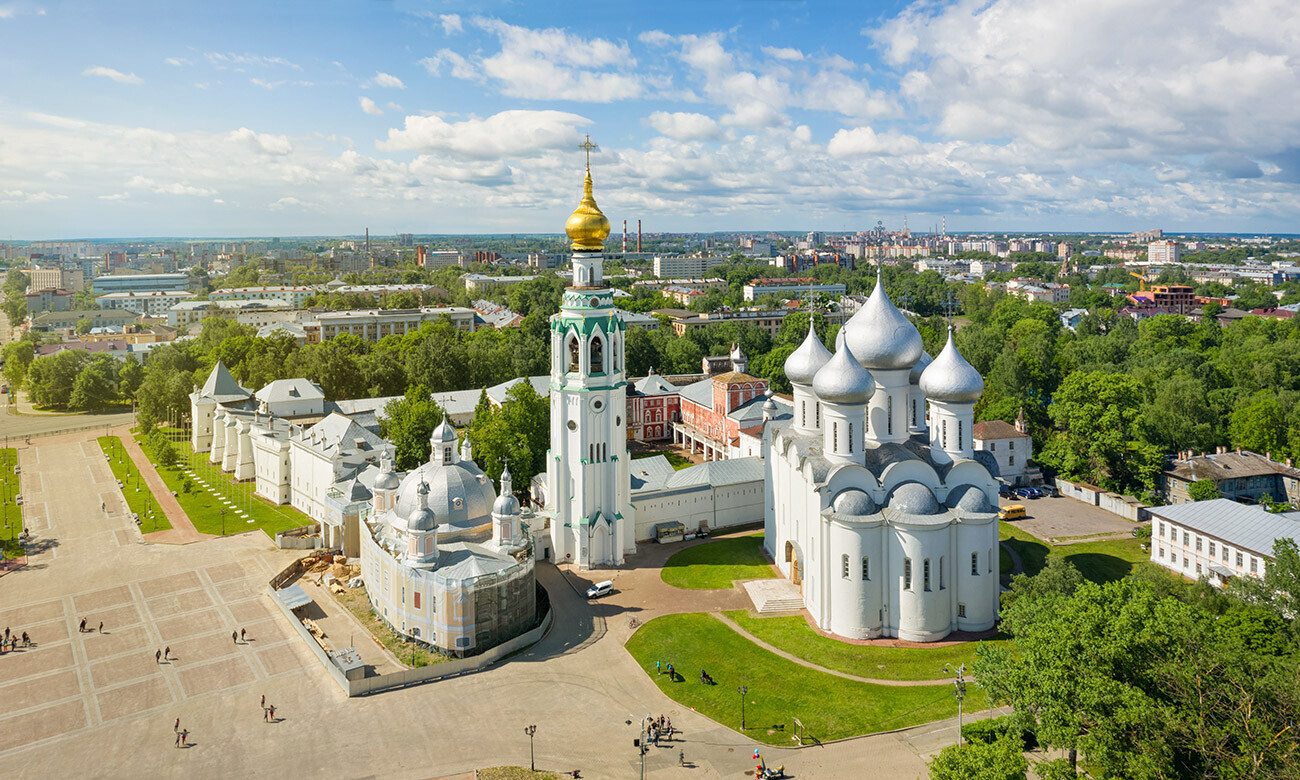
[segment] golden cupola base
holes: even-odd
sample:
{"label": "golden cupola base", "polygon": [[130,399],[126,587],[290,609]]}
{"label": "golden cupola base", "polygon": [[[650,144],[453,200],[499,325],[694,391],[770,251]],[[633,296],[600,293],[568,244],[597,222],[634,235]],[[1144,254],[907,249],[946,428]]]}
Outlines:
{"label": "golden cupola base", "polygon": [[571,242],[571,249],[576,252],[603,252],[604,243],[610,233],[610,222],[597,205],[593,193],[593,181],[588,166],[584,183],[584,192],[581,202],[566,222],[565,231]]}

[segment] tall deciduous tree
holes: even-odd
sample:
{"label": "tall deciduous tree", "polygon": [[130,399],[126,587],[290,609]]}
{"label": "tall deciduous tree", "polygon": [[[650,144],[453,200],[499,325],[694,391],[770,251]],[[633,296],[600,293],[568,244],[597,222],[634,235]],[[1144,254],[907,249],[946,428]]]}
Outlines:
{"label": "tall deciduous tree", "polygon": [[1025,780],[1029,764],[1023,753],[1023,745],[1019,736],[1004,734],[991,743],[975,742],[944,747],[929,764],[929,777],[933,780]]}
{"label": "tall deciduous tree", "polygon": [[381,422],[381,434],[395,445],[396,467],[403,471],[415,468],[429,459],[431,450],[430,437],[434,428],[442,421],[445,413],[422,384],[410,387],[404,397],[389,402],[385,408],[385,415]]}

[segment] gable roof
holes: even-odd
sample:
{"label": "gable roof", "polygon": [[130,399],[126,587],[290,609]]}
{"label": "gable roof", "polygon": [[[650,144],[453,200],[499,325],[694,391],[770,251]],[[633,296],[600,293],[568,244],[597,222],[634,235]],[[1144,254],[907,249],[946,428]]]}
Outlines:
{"label": "gable roof", "polygon": [[304,378],[292,378],[276,380],[257,391],[255,395],[259,401],[272,403],[308,399],[317,399],[323,401],[325,395],[319,385]]}
{"label": "gable roof", "polygon": [[675,394],[679,391],[678,387],[664,380],[660,375],[653,373],[636,382],[633,386],[634,391],[639,394],[645,396],[651,396]]}
{"label": "gable roof", "polygon": [[300,433],[300,439],[312,447],[330,455],[357,450],[356,445],[360,440],[360,450],[378,450],[387,444],[384,440],[350,418],[333,411],[329,416]]}
{"label": "gable roof", "polygon": [[1275,539],[1290,538],[1300,545],[1300,512],[1272,514],[1257,506],[1244,505],[1228,499],[1219,499],[1152,508],[1148,511],[1154,516],[1217,538],[1228,544],[1271,558]]}
{"label": "gable roof", "polygon": [[976,423],[972,429],[975,440],[995,440],[1019,438],[1028,438],[1028,434],[1017,431],[1014,426],[1001,420],[990,420]]}
{"label": "gable roof", "polygon": [[1278,474],[1295,479],[1300,479],[1300,470],[1279,463],[1255,452],[1243,450],[1195,456],[1186,460],[1176,461],[1173,466],[1163,472],[1167,476],[1187,481],[1194,481],[1205,479],[1217,482],[1228,479],[1243,478]]}

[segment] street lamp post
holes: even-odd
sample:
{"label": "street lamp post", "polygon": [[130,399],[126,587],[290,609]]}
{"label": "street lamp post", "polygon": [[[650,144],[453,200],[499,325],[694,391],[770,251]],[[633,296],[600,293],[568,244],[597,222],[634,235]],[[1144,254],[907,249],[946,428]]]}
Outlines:
{"label": "street lamp post", "polygon": [[958,739],[959,746],[963,740],[961,729],[962,729],[962,707],[965,695],[966,682],[964,678],[965,666],[963,662],[960,666],[954,669],[951,664],[945,664],[944,671],[946,673],[950,671],[955,674],[954,685],[954,695],[958,704],[958,720],[959,722]]}
{"label": "street lamp post", "polygon": [[746,729],[745,714],[745,698],[748,692],[748,685],[741,685],[737,690],[741,697],[742,713],[742,722],[741,727],[742,731]]}
{"label": "street lamp post", "polygon": [[225,525],[224,518],[226,513],[226,509],[224,507],[220,509],[220,513],[222,525],[222,535],[224,538],[225,532]]}
{"label": "street lamp post", "polygon": [[524,728],[525,733],[530,737],[530,770],[534,772],[536,771],[535,766],[533,743],[533,738],[537,729],[537,725],[529,725]]}
{"label": "street lamp post", "polygon": [[645,776],[645,766],[644,759],[645,755],[648,750],[647,744],[648,734],[648,725],[653,721],[653,717],[647,713],[641,720],[639,738],[637,742],[640,756],[640,779],[644,780]]}

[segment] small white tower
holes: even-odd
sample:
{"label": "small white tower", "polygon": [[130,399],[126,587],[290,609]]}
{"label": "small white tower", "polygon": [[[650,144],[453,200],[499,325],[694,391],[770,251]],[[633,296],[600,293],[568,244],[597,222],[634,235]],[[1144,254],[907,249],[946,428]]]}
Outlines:
{"label": "small white tower", "polygon": [[393,462],[391,453],[386,450],[381,454],[380,471],[375,480],[372,502],[372,512],[377,515],[392,508],[394,504],[397,490],[400,486],[400,479],[394,471]]}
{"label": "small white tower", "polygon": [[431,445],[430,462],[435,464],[450,465],[457,463],[461,459],[458,450],[458,438],[454,428],[444,419],[432,432],[430,440]]}
{"label": "small white tower", "polygon": [[418,489],[418,506],[410,515],[407,522],[407,547],[404,559],[405,564],[413,568],[431,569],[435,566],[438,558],[437,537],[437,521],[434,513],[428,506],[429,485],[422,480]]}
{"label": "small white tower", "polygon": [[501,552],[512,552],[524,547],[520,523],[521,507],[513,493],[511,476],[507,465],[503,470],[500,480],[500,494],[494,503],[492,510],[493,534],[492,545]]}
{"label": "small white tower", "polygon": [[927,418],[926,397],[919,385],[920,379],[925,369],[932,363],[933,359],[927,352],[923,351],[920,358],[909,372],[908,424],[909,431],[913,433],[924,433],[928,431]]}
{"label": "small white tower", "polygon": [[855,357],[846,339],[840,343],[836,353],[815,375],[813,389],[822,406],[823,424],[822,428],[824,457],[833,462],[865,464],[864,431],[866,408],[876,390],[876,385],[872,375]]}
{"label": "small white tower", "polygon": [[963,358],[955,346],[953,330],[949,325],[948,339],[944,348],[922,375],[919,385],[929,401],[931,410],[930,431],[931,456],[937,463],[973,457],[973,407],[983,393],[984,383],[978,371]]}
{"label": "small white tower", "polygon": [[808,335],[802,343],[784,362],[784,371],[793,388],[794,410],[793,429],[799,434],[812,434],[821,430],[821,412],[820,403],[812,388],[815,375],[833,357],[816,335],[813,320],[810,314]]}

